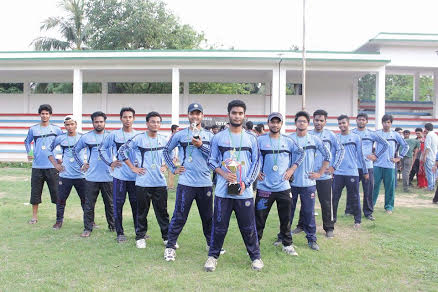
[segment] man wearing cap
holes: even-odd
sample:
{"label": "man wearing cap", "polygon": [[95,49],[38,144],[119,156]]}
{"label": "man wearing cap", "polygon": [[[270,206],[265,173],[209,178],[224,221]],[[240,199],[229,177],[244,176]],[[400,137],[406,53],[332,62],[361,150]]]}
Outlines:
{"label": "man wearing cap", "polygon": [[[178,238],[187,220],[193,200],[195,200],[198,208],[202,223],[203,230],[206,241],[207,247],[210,246],[211,226],[212,222],[213,206],[212,183],[210,170],[207,163],[210,149],[210,142],[213,134],[200,126],[203,118],[203,108],[201,104],[197,103],[191,103],[188,108],[188,118],[190,126],[178,132],[171,136],[169,141],[164,148],[163,153],[166,163],[172,173],[179,174],[174,211],[170,224],[168,234],[168,241],[164,253],[164,259],[167,261],[174,261],[176,256],[175,247]],[[175,165],[171,154],[176,147],[178,147],[178,151],[180,166]]]}
{"label": "man wearing cap", "polygon": [[258,178],[257,190],[255,204],[256,208],[255,212],[258,240],[261,240],[266,221],[273,203],[276,202],[280,224],[280,230],[282,241],[277,244],[283,243],[283,251],[290,255],[298,255],[292,245],[291,227],[290,222],[292,197],[289,180],[292,176],[296,169],[302,162],[304,158],[304,151],[297,143],[285,135],[279,134],[283,123],[283,116],[279,112],[274,112],[269,115],[268,120],[269,133],[262,135],[257,138],[258,144],[260,151],[260,159],[261,169]]}
{"label": "man wearing cap", "polygon": [[[105,164],[111,167],[113,180],[113,196],[114,212],[115,226],[117,235],[116,239],[118,243],[126,242],[122,221],[123,217],[122,211],[126,198],[126,192],[128,195],[133,218],[134,228],[137,229],[137,201],[135,191],[135,184],[136,174],[131,171],[128,166],[118,159],[118,156],[113,162],[113,157],[108,157],[108,149],[114,149],[113,154],[116,155],[121,146],[138,133],[133,128],[133,123],[135,119],[135,110],[130,107],[123,107],[120,111],[120,119],[123,125],[121,129],[113,131],[107,136],[99,148],[99,156]],[[136,161],[133,150],[125,154],[130,157],[132,161]]]}
{"label": "man wearing cap", "polygon": [[[73,156],[73,148],[82,135],[83,134],[77,133],[77,122],[71,115],[64,117],[64,125],[67,131],[67,133],[57,136],[49,147],[48,150],[48,159],[59,173],[59,182],[57,199],[56,204],[56,221],[52,228],[56,230],[61,228],[63,223],[65,206],[73,185],[80,199],[82,209],[84,210],[85,204],[85,177]],[[62,151],[62,163],[58,163],[55,157],[54,149],[60,144]],[[83,158],[85,154],[85,149],[80,154]]]}

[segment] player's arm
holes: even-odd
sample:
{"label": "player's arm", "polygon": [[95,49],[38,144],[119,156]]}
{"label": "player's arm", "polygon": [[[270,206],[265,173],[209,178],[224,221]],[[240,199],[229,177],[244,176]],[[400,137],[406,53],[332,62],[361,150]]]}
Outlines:
{"label": "player's arm", "polygon": [[317,150],[318,151],[320,151],[323,157],[323,162],[321,167],[317,173],[314,172],[310,173],[310,178],[313,179],[317,179],[321,177],[325,172],[328,167],[331,160],[331,154],[327,147],[326,147],[322,141],[322,140],[317,137],[314,137]]}
{"label": "player's arm", "polygon": [[32,128],[33,127],[29,128],[27,136],[24,141],[25,146],[27,155],[28,161],[32,161],[33,157],[32,148],[31,144],[34,138],[33,136],[33,132]]}
{"label": "player's arm", "polygon": [[146,169],[137,167],[130,160],[128,155],[127,154],[128,152],[137,150],[138,147],[137,140],[139,136],[135,136],[129,140],[119,148],[118,153],[119,156],[124,163],[131,169],[131,171],[139,175],[143,175],[146,173]]}
{"label": "player's arm", "polygon": [[166,164],[169,169],[173,174],[177,174],[181,173],[185,171],[184,166],[177,167],[174,163],[173,155],[173,151],[177,146],[179,142],[179,137],[181,136],[177,133],[175,133],[175,134],[171,136],[169,140],[163,149],[163,157]]}
{"label": "player's arm", "polygon": [[330,168],[330,173],[334,173],[335,170],[339,167],[343,160],[345,156],[345,149],[342,144],[339,140],[337,136],[333,134],[331,138],[332,142],[331,153],[332,156]]}
{"label": "player's arm", "polygon": [[61,142],[60,136],[57,136],[52,142],[48,149],[48,158],[49,160],[52,164],[58,171],[58,172],[62,172],[64,169],[63,165],[59,163],[58,162],[55,158],[54,149],[55,151],[56,146],[58,146]]}

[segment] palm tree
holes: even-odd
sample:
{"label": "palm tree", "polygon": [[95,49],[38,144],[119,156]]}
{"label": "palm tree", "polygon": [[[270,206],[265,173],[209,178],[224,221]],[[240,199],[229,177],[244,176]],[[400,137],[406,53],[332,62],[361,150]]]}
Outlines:
{"label": "palm tree", "polygon": [[86,45],[89,34],[89,27],[86,23],[85,8],[85,0],[61,0],[58,5],[64,9],[67,13],[67,17],[50,17],[43,21],[39,31],[48,31],[57,28],[59,32],[64,38],[61,40],[49,37],[39,37],[32,41],[35,50],[41,50],[45,51],[56,50],[80,50],[87,49]]}

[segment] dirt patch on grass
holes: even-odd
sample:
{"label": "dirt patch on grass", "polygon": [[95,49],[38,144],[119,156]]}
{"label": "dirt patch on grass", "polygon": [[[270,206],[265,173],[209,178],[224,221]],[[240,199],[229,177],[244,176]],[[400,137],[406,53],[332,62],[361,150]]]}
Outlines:
{"label": "dirt patch on grass", "polygon": [[0,198],[2,198],[6,197],[6,193],[4,192],[0,192]]}
{"label": "dirt patch on grass", "polygon": [[29,181],[29,177],[21,176],[0,176],[0,181],[6,182],[7,181],[11,182],[22,181]]}
{"label": "dirt patch on grass", "polygon": [[[395,207],[399,207],[422,208],[437,208],[438,206],[438,205],[432,203],[432,199],[434,195],[435,194],[430,194],[420,193],[422,194],[414,193],[405,193],[399,196],[396,192],[395,199]],[[380,205],[384,204],[384,193],[383,193],[381,194],[380,194],[378,199],[376,204]]]}

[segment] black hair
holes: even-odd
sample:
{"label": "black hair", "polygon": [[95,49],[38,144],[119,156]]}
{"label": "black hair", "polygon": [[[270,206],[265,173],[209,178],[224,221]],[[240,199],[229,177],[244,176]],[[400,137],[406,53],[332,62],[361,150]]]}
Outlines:
{"label": "black hair", "polygon": [[131,107],[123,107],[122,109],[121,107],[120,114],[120,118],[122,118],[123,114],[123,113],[127,111],[132,112],[133,116],[135,116],[135,110]]}
{"label": "black hair", "polygon": [[47,104],[43,104],[39,106],[38,110],[38,114],[42,114],[41,113],[43,110],[48,111],[51,116],[52,112],[52,108],[51,105]]}
{"label": "black hair", "polygon": [[346,119],[349,123],[349,117],[347,115],[343,114],[339,116],[338,116],[337,120],[340,121],[344,119]]}
{"label": "black hair", "polygon": [[225,129],[225,125],[223,125],[220,127],[220,131],[224,130]]}
{"label": "black hair", "polygon": [[150,112],[149,112],[146,117],[146,122],[149,122],[149,119],[153,117],[158,117],[160,118],[160,122],[162,121],[162,117],[161,116],[158,112],[154,111]]}
{"label": "black hair", "polygon": [[396,127],[395,130],[396,132],[404,130],[402,128],[398,127]]}
{"label": "black hair", "polygon": [[106,114],[101,111],[97,111],[91,114],[91,119],[93,123],[95,121],[93,120],[97,117],[99,117],[99,116],[104,118],[104,120],[105,122],[107,118]]}
{"label": "black hair", "polygon": [[302,116],[306,118],[309,123],[310,121],[310,117],[309,113],[308,113],[305,111],[300,111],[296,113],[295,118],[295,122],[297,121],[299,117],[303,117]]}
{"label": "black hair", "polygon": [[171,126],[171,130],[172,132],[179,128],[179,126],[175,124],[174,124],[172,125]]}
{"label": "black hair", "polygon": [[433,127],[434,128],[432,123],[426,123],[425,125],[425,129],[429,131],[433,131]]}
{"label": "black hair", "polygon": [[404,134],[410,134],[410,131],[406,129],[406,130],[403,131]]}
{"label": "black hair", "polygon": [[248,121],[247,120],[246,125],[247,130],[253,130],[254,125],[252,121]]}
{"label": "black hair", "polygon": [[356,118],[362,117],[366,119],[368,122],[368,114],[363,112],[360,112],[357,116]]}
{"label": "black hair", "polygon": [[423,129],[418,127],[416,129],[415,127],[415,132],[423,132]]}
{"label": "black hair", "polygon": [[211,128],[211,129],[215,129],[219,128],[219,126],[215,124],[216,125],[212,125]]}
{"label": "black hair", "polygon": [[230,113],[232,108],[235,107],[242,107],[244,110],[244,114],[246,111],[246,105],[243,101],[239,100],[232,100],[232,101],[228,103],[228,108],[227,106],[228,113]]}
{"label": "black hair", "polygon": [[324,116],[326,120],[328,115],[327,111],[320,109],[319,109],[317,110],[313,113],[313,117],[318,116],[316,115]]}
{"label": "black hair", "polygon": [[393,116],[390,114],[385,114],[382,118],[382,123],[388,121],[388,120],[391,121],[391,125],[393,122]]}

